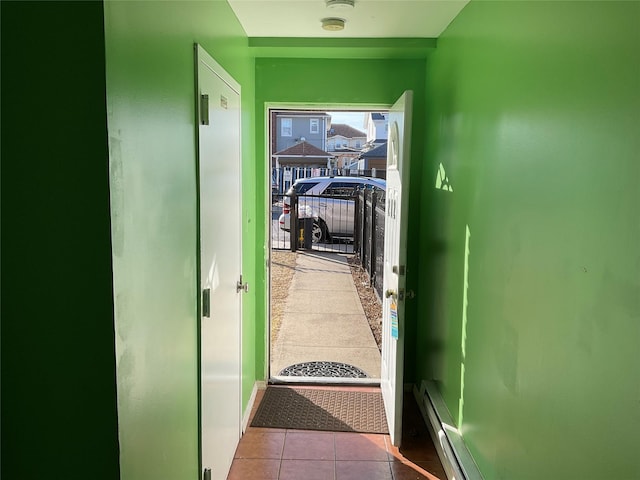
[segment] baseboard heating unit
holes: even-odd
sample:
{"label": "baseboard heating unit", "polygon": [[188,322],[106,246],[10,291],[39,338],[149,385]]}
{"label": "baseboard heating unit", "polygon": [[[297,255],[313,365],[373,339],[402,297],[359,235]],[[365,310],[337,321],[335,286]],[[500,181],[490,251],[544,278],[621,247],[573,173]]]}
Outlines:
{"label": "baseboard heating unit", "polygon": [[421,411],[423,417],[429,429],[431,436],[449,480],[483,480],[482,476],[463,440],[460,431],[455,427],[451,416],[440,394],[435,382],[423,381],[419,389],[414,386],[414,395]]}

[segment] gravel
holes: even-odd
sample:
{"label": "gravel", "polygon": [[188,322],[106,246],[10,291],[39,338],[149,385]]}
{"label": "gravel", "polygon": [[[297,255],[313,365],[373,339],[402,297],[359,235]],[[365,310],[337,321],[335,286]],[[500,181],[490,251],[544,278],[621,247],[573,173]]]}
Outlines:
{"label": "gravel", "polygon": [[358,292],[362,306],[379,350],[381,351],[382,339],[382,308],[380,300],[375,290],[370,284],[369,277],[367,273],[358,262],[358,259],[353,255],[348,258],[354,283]]}
{"label": "gravel", "polygon": [[288,251],[278,250],[272,250],[271,255],[271,325],[270,340],[272,345],[274,344],[278,334],[282,320],[284,309],[290,286],[295,270],[297,253]]}

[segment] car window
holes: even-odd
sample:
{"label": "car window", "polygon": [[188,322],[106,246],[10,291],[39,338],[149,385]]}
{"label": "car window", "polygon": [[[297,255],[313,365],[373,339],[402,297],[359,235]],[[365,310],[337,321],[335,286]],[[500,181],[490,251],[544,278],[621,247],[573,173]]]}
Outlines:
{"label": "car window", "polygon": [[340,196],[353,196],[356,188],[360,184],[352,182],[333,182],[323,191],[323,195]]}
{"label": "car window", "polygon": [[288,194],[292,194],[294,190],[296,194],[301,195],[305,193],[309,190],[318,185],[318,182],[300,182],[302,183],[297,183],[293,185],[293,187],[289,190]]}

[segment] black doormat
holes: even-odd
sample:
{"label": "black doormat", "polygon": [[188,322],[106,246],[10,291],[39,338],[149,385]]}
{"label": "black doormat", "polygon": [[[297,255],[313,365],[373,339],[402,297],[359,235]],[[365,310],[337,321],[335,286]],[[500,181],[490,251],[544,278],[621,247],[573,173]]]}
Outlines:
{"label": "black doormat", "polygon": [[388,434],[388,430],[382,396],[380,392],[364,391],[348,391],[311,388],[298,388],[269,386],[266,391],[250,426],[258,427],[311,430]]}
{"label": "black doormat", "polygon": [[345,363],[324,361],[314,361],[312,362],[298,363],[284,368],[278,375],[283,376],[325,377],[354,378],[367,378],[368,376],[365,372],[354,366]]}

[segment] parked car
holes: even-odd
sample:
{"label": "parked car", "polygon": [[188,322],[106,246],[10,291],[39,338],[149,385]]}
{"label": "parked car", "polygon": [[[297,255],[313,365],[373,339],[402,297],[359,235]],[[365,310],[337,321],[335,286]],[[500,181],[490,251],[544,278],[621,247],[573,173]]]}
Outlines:
{"label": "parked car", "polygon": [[314,218],[312,237],[314,243],[340,238],[352,239],[354,235],[355,197],[358,191],[362,189],[370,189],[386,192],[386,181],[378,178],[343,176],[336,177],[315,177],[300,179],[295,182],[284,195],[283,202],[283,212],[279,218],[279,225],[282,230],[290,231],[290,215],[291,211],[290,196],[295,193],[298,197],[298,218]]}

